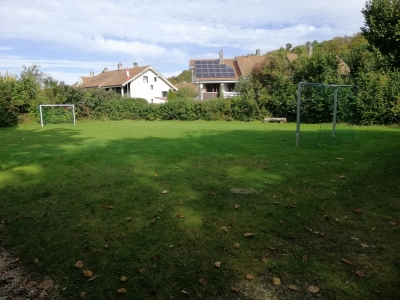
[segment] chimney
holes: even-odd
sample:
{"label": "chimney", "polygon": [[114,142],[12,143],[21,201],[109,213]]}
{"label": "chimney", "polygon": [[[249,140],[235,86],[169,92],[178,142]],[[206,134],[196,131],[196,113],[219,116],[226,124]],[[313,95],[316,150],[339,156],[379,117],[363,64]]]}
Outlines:
{"label": "chimney", "polygon": [[94,72],[92,70],[90,73],[90,77],[93,77],[94,76]]}
{"label": "chimney", "polygon": [[133,63],[133,68],[137,68],[138,67],[138,63],[136,62]]}
{"label": "chimney", "polygon": [[122,63],[119,63],[118,66],[118,70],[121,70],[122,68]]}
{"label": "chimney", "polygon": [[261,54],[260,53],[260,49],[257,49],[256,52],[256,56],[260,56]]}
{"label": "chimney", "polygon": [[308,48],[308,56],[311,57],[313,53],[313,46],[309,45]]}
{"label": "chimney", "polygon": [[222,48],[219,52],[219,61],[222,62],[223,62],[223,53]]}
{"label": "chimney", "polygon": [[106,66],[103,71],[103,73],[106,72],[108,72],[108,68]]}

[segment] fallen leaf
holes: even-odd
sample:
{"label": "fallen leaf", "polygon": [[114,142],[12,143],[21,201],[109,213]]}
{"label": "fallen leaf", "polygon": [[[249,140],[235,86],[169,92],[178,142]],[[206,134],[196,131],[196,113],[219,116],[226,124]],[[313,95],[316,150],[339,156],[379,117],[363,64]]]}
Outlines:
{"label": "fallen leaf", "polygon": [[292,291],[297,291],[298,289],[298,287],[294,285],[290,284],[292,285],[289,285],[289,289],[294,290]]}
{"label": "fallen leaf", "polygon": [[20,258],[18,257],[19,258],[15,258],[13,262],[15,263],[19,262]]}
{"label": "fallen leaf", "polygon": [[49,279],[44,281],[39,285],[39,288],[45,290],[52,286],[53,284],[53,280]]}
{"label": "fallen leaf", "polygon": [[103,204],[102,203],[102,207],[106,209],[113,209],[114,207],[114,206]]}
{"label": "fallen leaf", "polygon": [[81,292],[80,295],[81,298],[84,298],[86,296],[86,292]]}
{"label": "fallen leaf", "polygon": [[347,177],[343,175],[342,175],[338,177],[341,179],[345,179]]}
{"label": "fallen leaf", "polygon": [[189,294],[187,291],[183,290],[180,291],[185,294]]}
{"label": "fallen leaf", "polygon": [[354,208],[353,211],[353,212],[358,213],[358,214],[362,212],[362,210],[358,208]]}
{"label": "fallen leaf", "polygon": [[232,291],[237,293],[240,292],[240,289],[236,287],[231,286],[231,289]]}
{"label": "fallen leaf", "polygon": [[181,206],[184,205],[184,202],[179,202],[180,207]]}
{"label": "fallen leaf", "polygon": [[339,219],[337,218],[334,219],[336,220],[334,221],[339,222]]}
{"label": "fallen leaf", "polygon": [[241,206],[236,204],[234,205],[235,209],[237,209]]}
{"label": "fallen leaf", "polygon": [[108,244],[105,244],[104,247],[106,249],[110,248],[109,247]]}
{"label": "fallen leaf", "polygon": [[85,265],[84,264],[82,261],[78,261],[77,263],[76,261],[75,267],[80,268],[81,268]]}
{"label": "fallen leaf", "polygon": [[356,275],[361,278],[365,277],[365,273],[361,271],[356,271]]}
{"label": "fallen leaf", "polygon": [[153,219],[152,218],[151,223],[154,223],[155,221],[155,219]]}
{"label": "fallen leaf", "polygon": [[390,220],[389,225],[394,226],[398,225],[397,224],[396,222],[392,221],[391,222]]}
{"label": "fallen leaf", "polygon": [[117,293],[120,294],[124,294],[128,291],[124,288],[119,288],[118,290],[117,288]]}
{"label": "fallen leaf", "polygon": [[337,158],[337,160],[343,160],[343,158]]}
{"label": "fallen leaf", "polygon": [[249,280],[253,280],[254,278],[252,275],[248,274],[244,277]]}
{"label": "fallen leaf", "polygon": [[211,192],[211,195],[216,196],[216,193],[215,192]]}
{"label": "fallen leaf", "polygon": [[98,276],[90,276],[88,280],[88,281],[92,281],[98,278],[96,277]]}
{"label": "fallen leaf", "polygon": [[275,277],[271,279],[272,284],[277,286],[281,285],[281,281],[280,278],[277,278]]}
{"label": "fallen leaf", "polygon": [[354,263],[349,260],[343,258],[340,260],[346,264],[351,265]]}
{"label": "fallen leaf", "polygon": [[268,261],[266,257],[264,255],[261,259],[263,263],[266,263]]}
{"label": "fallen leaf", "polygon": [[321,232],[318,234],[322,237],[324,237],[326,234],[326,232]]}
{"label": "fallen leaf", "polygon": [[240,244],[238,243],[234,243],[234,247],[237,248],[241,247],[240,246]]}
{"label": "fallen leaf", "polygon": [[[24,285],[25,289],[29,289],[33,287],[33,286],[37,284],[37,282],[33,281],[32,281],[28,282],[28,283]],[[0,273],[1,275],[1,271]]]}
{"label": "fallen leaf", "polygon": [[214,265],[219,268],[220,268],[221,263],[219,262],[215,262]]}
{"label": "fallen leaf", "polygon": [[310,232],[314,231],[311,229],[313,228],[308,227],[305,228],[305,229]]}
{"label": "fallen leaf", "polygon": [[142,274],[146,273],[146,269],[144,268],[140,269],[139,268],[139,272]]}
{"label": "fallen leaf", "polygon": [[48,293],[44,290],[42,290],[39,295],[38,297],[39,299],[44,298],[47,294]]}
{"label": "fallen leaf", "polygon": [[125,219],[127,220],[125,221],[129,221],[127,222],[131,221],[131,217],[129,217]]}
{"label": "fallen leaf", "polygon": [[208,285],[207,284],[205,279],[203,278],[201,278],[197,281],[204,286]]}
{"label": "fallen leaf", "polygon": [[302,257],[303,260],[308,260],[308,259],[307,255],[303,255],[303,259]]}
{"label": "fallen leaf", "polygon": [[369,246],[369,245],[365,243],[361,243],[361,246],[364,248],[368,248]]}
{"label": "fallen leaf", "polygon": [[315,294],[318,293],[320,289],[318,289],[320,288],[315,286],[311,286],[308,288],[308,292],[313,293],[311,294]]}
{"label": "fallen leaf", "polygon": [[89,270],[84,270],[83,273],[85,277],[90,277],[94,274]]}
{"label": "fallen leaf", "polygon": [[184,216],[183,215],[179,215],[178,213],[177,217],[180,218],[184,218]]}
{"label": "fallen leaf", "polygon": [[163,189],[162,194],[164,194],[168,193],[168,190],[164,190]]}
{"label": "fallen leaf", "polygon": [[275,248],[273,247],[269,247],[270,250],[275,251]]}
{"label": "fallen leaf", "polygon": [[123,282],[124,282],[128,280],[128,278],[124,276],[123,276],[119,279]]}
{"label": "fallen leaf", "polygon": [[245,233],[244,236],[247,237],[251,237],[255,235],[252,233]]}

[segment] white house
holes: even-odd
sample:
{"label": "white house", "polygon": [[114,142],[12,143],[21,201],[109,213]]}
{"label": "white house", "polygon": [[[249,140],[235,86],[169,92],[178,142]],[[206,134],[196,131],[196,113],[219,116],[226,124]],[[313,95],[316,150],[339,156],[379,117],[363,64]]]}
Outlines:
{"label": "white house", "polygon": [[73,85],[74,87],[91,88],[102,88],[106,90],[111,90],[121,94],[121,96],[127,96],[133,98],[144,98],[150,103],[165,103],[167,96],[169,90],[177,91],[178,89],[173,85],[163,76],[151,66],[147,66],[139,67],[137,63],[133,63],[133,68],[123,68],[120,62],[117,69],[109,71],[106,67],[100,74],[96,75],[91,71],[89,77],[80,77],[77,83]]}

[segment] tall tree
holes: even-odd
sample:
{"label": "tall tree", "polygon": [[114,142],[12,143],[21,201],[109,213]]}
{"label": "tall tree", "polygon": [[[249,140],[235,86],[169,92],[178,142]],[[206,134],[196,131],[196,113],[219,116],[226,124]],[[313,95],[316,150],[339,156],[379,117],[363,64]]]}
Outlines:
{"label": "tall tree", "polygon": [[365,37],[376,52],[385,55],[393,68],[400,68],[400,0],[367,0],[365,7],[362,11],[365,19],[365,26],[361,28],[362,31]]}

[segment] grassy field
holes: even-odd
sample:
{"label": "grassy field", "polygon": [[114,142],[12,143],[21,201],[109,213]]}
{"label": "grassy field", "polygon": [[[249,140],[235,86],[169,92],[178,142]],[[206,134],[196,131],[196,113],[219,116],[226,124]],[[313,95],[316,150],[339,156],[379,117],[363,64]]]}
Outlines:
{"label": "grassy field", "polygon": [[[274,124],[227,122],[169,122],[121,121],[117,122],[90,122],[73,125],[22,125],[17,128],[0,128],[0,233],[1,245],[19,257],[26,271],[47,276],[59,282],[65,299],[78,299],[83,291],[86,299],[251,299],[308,299],[317,296],[321,299],[398,299],[400,292],[400,184],[400,128],[358,127],[352,129],[352,140],[330,146],[301,143],[295,148],[295,124]],[[250,189],[251,194],[234,194],[232,188]],[[308,291],[310,286],[319,287],[319,292],[314,295]],[[84,277],[83,270],[90,270],[96,278]],[[279,278],[282,285],[272,285],[271,278]],[[305,130],[318,131],[317,126],[305,126]],[[126,288],[126,295],[117,294],[118,288]],[[77,261],[83,261],[83,269],[74,266]]]}

